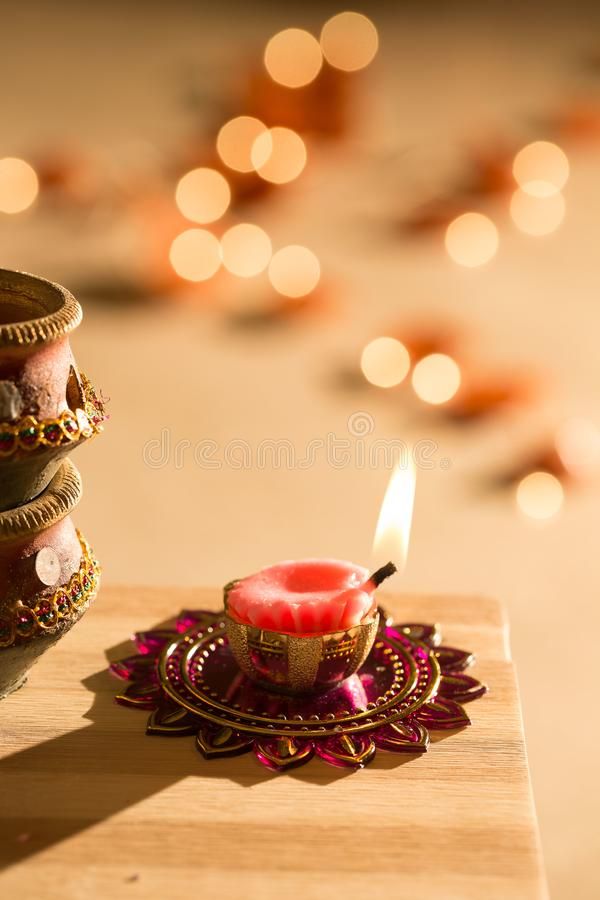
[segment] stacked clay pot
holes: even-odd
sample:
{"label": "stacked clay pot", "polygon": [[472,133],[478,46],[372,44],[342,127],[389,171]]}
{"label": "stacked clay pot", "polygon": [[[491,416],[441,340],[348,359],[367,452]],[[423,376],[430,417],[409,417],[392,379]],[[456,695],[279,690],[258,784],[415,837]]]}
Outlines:
{"label": "stacked clay pot", "polygon": [[0,698],[21,686],[31,665],[81,617],[97,593],[99,569],[83,536],[77,532],[69,516],[81,497],[81,479],[67,455],[74,449],[101,431],[105,416],[104,405],[89,381],[78,369],[69,344],[69,334],[80,324],[83,310],[71,294],[58,285],[24,273],[0,270]]}

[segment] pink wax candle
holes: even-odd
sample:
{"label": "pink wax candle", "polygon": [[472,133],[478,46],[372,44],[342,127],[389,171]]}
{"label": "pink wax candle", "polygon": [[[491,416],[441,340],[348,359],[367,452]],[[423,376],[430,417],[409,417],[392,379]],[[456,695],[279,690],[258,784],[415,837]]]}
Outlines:
{"label": "pink wax candle", "polygon": [[375,610],[374,592],[382,580],[397,571],[391,563],[370,576],[367,569],[349,562],[332,559],[306,559],[295,561],[285,561],[266,568],[235,583],[227,593],[228,614],[240,622],[268,630],[294,634],[319,634],[352,628],[369,619]]}

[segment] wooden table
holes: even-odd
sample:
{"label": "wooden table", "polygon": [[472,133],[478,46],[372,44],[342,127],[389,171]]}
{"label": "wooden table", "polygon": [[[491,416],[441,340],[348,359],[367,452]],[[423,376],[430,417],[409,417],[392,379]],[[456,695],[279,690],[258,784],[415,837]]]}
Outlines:
{"label": "wooden table", "polygon": [[184,607],[217,606],[217,590],[120,588],[104,588],[96,605],[32,673],[27,686],[0,704],[0,896],[26,898],[140,898],[197,896],[227,898],[364,897],[522,900],[547,897],[529,779],[514,668],[509,656],[506,626],[499,603],[487,599],[450,597],[387,597],[384,604],[402,621],[441,622],[445,642],[476,652],[478,659],[474,673],[491,687],[488,695],[468,706],[473,726],[435,741],[426,755],[416,758],[380,753],[369,768],[352,774],[315,761],[291,774],[270,775],[250,756],[206,762],[195,750],[192,738],[149,738],[144,735],[146,713],[117,706],[112,700],[119,683],[107,673],[106,664],[130,651],[127,635],[160,623]]}

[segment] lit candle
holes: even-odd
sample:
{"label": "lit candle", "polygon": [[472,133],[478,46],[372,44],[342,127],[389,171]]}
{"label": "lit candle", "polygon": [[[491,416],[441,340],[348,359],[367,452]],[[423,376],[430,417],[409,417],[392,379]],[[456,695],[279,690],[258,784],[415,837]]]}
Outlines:
{"label": "lit candle", "polygon": [[282,561],[234,582],[226,590],[227,613],[238,622],[274,631],[298,634],[320,634],[354,627],[372,616],[376,608],[374,593],[381,583],[397,571],[397,565],[391,562],[381,564],[384,557],[395,556],[403,569],[407,556],[416,481],[414,465],[411,460],[396,468],[391,478],[383,501],[374,539],[374,556],[378,568],[371,576],[364,566],[336,559],[312,559]]}
{"label": "lit candle", "polygon": [[[259,681],[292,692],[328,688],[355,673],[365,659],[374,641],[379,621],[375,592],[382,582],[397,571],[396,563],[388,562],[370,575],[365,567],[340,559],[311,559],[283,561],[225,586],[225,601],[227,630],[233,653],[244,672]],[[402,566],[406,558],[414,497],[415,477],[414,466],[410,463],[394,472],[384,499],[375,535],[374,553],[380,559],[382,554],[396,555]]]}

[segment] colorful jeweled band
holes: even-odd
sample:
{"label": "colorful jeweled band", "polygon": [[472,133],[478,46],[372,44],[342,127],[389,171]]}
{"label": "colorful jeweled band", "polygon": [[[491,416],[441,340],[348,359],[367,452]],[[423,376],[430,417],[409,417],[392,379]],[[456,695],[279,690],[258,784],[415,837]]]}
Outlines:
{"label": "colorful jeweled band", "polygon": [[52,596],[43,596],[28,605],[18,600],[11,609],[0,613],[0,648],[5,648],[30,639],[38,634],[49,631],[61,623],[76,619],[93,598],[98,588],[101,569],[89,545],[83,536],[78,532],[82,553],[79,569],[71,577],[67,583],[56,588]]}
{"label": "colorful jeweled band", "polygon": [[57,418],[39,420],[30,414],[15,422],[0,422],[0,458],[8,457],[21,451],[30,452],[42,447],[56,446],[77,441],[82,438],[88,438],[102,431],[104,422],[107,417],[104,402],[85,375],[80,373],[84,399],[82,408],[72,411],[67,409]]}

